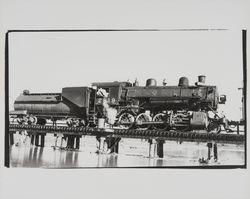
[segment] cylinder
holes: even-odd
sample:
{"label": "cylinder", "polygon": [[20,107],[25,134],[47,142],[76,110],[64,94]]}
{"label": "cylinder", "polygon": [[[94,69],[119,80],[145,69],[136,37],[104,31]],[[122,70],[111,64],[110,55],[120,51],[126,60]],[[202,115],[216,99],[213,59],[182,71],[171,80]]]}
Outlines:
{"label": "cylinder", "polygon": [[190,125],[192,129],[196,129],[203,130],[207,128],[208,124],[208,117],[206,113],[199,111],[194,111],[192,116],[190,120]]}
{"label": "cylinder", "polygon": [[99,118],[98,121],[98,128],[104,128],[105,126],[105,119],[103,118]]}
{"label": "cylinder", "polygon": [[181,77],[180,79],[179,77],[179,82],[178,86],[189,86],[189,81],[187,77]]}
{"label": "cylinder", "polygon": [[203,75],[199,75],[198,77],[198,81],[199,83],[203,83],[204,85],[205,82],[205,78],[207,77]]}
{"label": "cylinder", "polygon": [[149,78],[151,79],[147,79],[146,84],[147,88],[149,86],[157,86],[157,83],[155,79]]}

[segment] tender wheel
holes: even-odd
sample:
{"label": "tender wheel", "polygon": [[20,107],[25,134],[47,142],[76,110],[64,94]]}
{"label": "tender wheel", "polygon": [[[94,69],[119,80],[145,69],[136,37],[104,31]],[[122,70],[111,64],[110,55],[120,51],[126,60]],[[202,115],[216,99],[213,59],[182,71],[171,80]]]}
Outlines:
{"label": "tender wheel", "polygon": [[37,117],[36,117],[32,115],[31,114],[28,118],[28,124],[33,125],[35,125],[37,122]]}
{"label": "tender wheel", "polygon": [[155,130],[156,129],[165,130],[170,128],[169,124],[167,122],[168,117],[167,114],[161,113],[156,114],[153,118],[153,121],[156,122],[164,122],[164,124],[160,124],[154,125]]}
{"label": "tender wheel", "polygon": [[39,118],[38,116],[37,120],[37,124],[40,125],[45,125],[47,122],[45,118]]}
{"label": "tender wheel", "polygon": [[148,122],[152,121],[151,115],[150,117],[149,115],[145,113],[142,113],[140,114],[136,117],[136,123],[138,128],[142,130],[144,130],[148,129],[151,125],[145,124],[141,124],[144,122]]}
{"label": "tender wheel", "polygon": [[66,121],[66,122],[69,127],[75,127],[86,126],[85,120],[78,118],[68,118]]}
{"label": "tender wheel", "polygon": [[66,122],[69,127],[77,127],[79,124],[79,120],[77,120],[74,118],[68,118]]}
{"label": "tender wheel", "polygon": [[84,119],[79,119],[79,126],[84,127],[86,126],[86,123]]}
{"label": "tender wheel", "polygon": [[[118,121],[118,123],[120,123],[119,127],[128,129],[132,127],[134,123],[135,119],[133,115],[130,113],[126,112],[124,113],[123,113],[119,116]],[[130,123],[128,124],[122,124],[124,123]]]}
{"label": "tender wheel", "polygon": [[219,134],[221,131],[221,125],[215,122],[210,122],[208,126],[208,129],[209,133],[214,133]]}
{"label": "tender wheel", "polygon": [[9,123],[11,124],[15,122],[16,120],[16,118],[9,116]]}
{"label": "tender wheel", "polygon": [[19,125],[20,125],[28,124],[28,118],[25,116],[21,116],[23,117],[18,117],[16,120]]}

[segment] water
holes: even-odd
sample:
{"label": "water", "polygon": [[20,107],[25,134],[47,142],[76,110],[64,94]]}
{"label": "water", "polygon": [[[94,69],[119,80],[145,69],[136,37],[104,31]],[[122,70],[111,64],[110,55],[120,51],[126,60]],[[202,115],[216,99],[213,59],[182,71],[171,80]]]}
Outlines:
{"label": "water", "polygon": [[[228,144],[217,144],[218,148],[218,159],[216,162],[212,156],[211,160],[204,164],[200,163],[199,159],[202,158],[207,159],[208,155],[208,149],[206,143],[188,142],[166,141],[164,145],[164,158],[149,158],[149,144],[147,140],[123,138],[119,144],[119,154],[96,153],[98,148],[97,147],[98,143],[94,137],[88,136],[82,137],[80,141],[80,150],[64,150],[52,147],[55,143],[55,138],[53,135],[47,134],[46,138],[45,147],[38,147],[30,144],[30,138],[16,134],[14,136],[15,142],[14,146],[10,146],[10,167],[30,167],[53,168],[71,168],[94,167],[145,167],[178,166],[190,166],[213,165],[244,165],[244,145]],[[213,151],[211,151],[211,155],[213,156]]]}

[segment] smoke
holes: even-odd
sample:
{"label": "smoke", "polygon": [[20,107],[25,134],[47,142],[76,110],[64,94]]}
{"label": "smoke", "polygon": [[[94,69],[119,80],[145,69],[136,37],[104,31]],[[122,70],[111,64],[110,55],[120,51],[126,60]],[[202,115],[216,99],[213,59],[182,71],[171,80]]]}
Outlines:
{"label": "smoke", "polygon": [[108,123],[112,125],[114,124],[116,119],[117,111],[115,108],[110,107],[108,103],[107,98],[103,98],[103,101],[104,113],[108,120]]}
{"label": "smoke", "polygon": [[107,98],[109,93],[104,89],[100,88],[100,90],[99,88],[96,94],[98,95],[96,96],[99,96]]}
{"label": "smoke", "polygon": [[109,106],[108,101],[108,97],[109,93],[104,89],[100,88],[97,92],[97,96],[102,97],[103,101],[103,104],[102,104],[104,108],[104,114],[107,118],[107,120],[108,124],[112,125],[114,124],[116,119],[117,111],[116,109]]}

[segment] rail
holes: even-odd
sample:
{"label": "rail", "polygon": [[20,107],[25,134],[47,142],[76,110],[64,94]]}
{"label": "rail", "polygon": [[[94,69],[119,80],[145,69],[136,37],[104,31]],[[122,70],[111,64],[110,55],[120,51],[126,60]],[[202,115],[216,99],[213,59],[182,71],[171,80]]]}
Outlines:
{"label": "rail", "polygon": [[43,134],[51,133],[52,134],[59,134],[81,136],[86,135],[95,136],[116,137],[120,137],[146,139],[156,139],[184,141],[199,142],[204,142],[213,141],[226,143],[230,143],[243,144],[245,141],[245,135],[241,134],[234,134],[222,133],[218,134],[212,133],[207,133],[196,131],[187,132],[183,131],[174,131],[152,130],[146,130],[124,129],[109,129],[101,128],[79,127],[55,126],[30,125],[29,125],[9,124],[9,132],[21,131],[25,130],[32,133]]}

